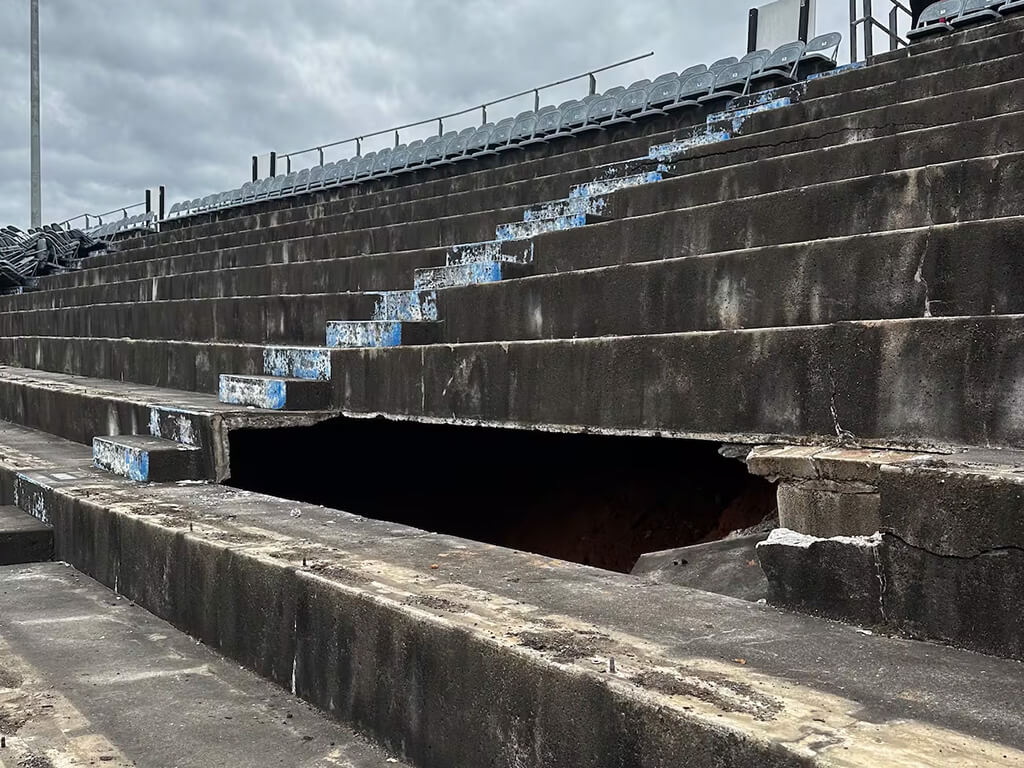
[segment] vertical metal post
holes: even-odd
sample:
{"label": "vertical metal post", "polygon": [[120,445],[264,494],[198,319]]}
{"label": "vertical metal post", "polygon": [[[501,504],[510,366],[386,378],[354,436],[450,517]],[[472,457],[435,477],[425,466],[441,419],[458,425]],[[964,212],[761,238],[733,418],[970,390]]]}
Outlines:
{"label": "vertical metal post", "polygon": [[857,0],[850,0],[850,59],[851,63],[858,61],[858,41],[857,37],[858,31]]}
{"label": "vertical metal post", "polygon": [[873,40],[874,30],[869,20],[873,19],[872,0],[863,0],[864,14],[865,23],[864,26],[864,45],[865,61],[870,62],[873,57]]}
{"label": "vertical metal post", "polygon": [[41,162],[40,139],[40,84],[39,61],[39,0],[30,0],[30,101],[31,181],[31,226],[41,227]]}
{"label": "vertical metal post", "polygon": [[438,118],[438,136],[443,136],[444,131],[443,120],[442,118]]}
{"label": "vertical metal post", "polygon": [[319,160],[319,164],[322,168],[325,163],[324,151],[322,147],[318,147]]}
{"label": "vertical metal post", "polygon": [[750,53],[757,50],[758,22],[759,12],[757,8],[753,8],[749,10],[748,23],[748,29],[747,52]]}
{"label": "vertical metal post", "polygon": [[535,88],[534,93],[534,111],[539,113],[540,107],[540,97],[539,90]]}
{"label": "vertical metal post", "polygon": [[588,73],[589,81],[589,95],[595,95],[597,88],[597,83],[595,75],[592,73]]}
{"label": "vertical metal post", "polygon": [[898,48],[899,39],[898,32],[898,7],[894,5],[889,14],[890,51],[896,51]]}
{"label": "vertical metal post", "polygon": [[400,142],[400,137],[399,132],[400,131],[396,130],[394,136],[394,147],[396,148],[399,146]]}
{"label": "vertical metal post", "polygon": [[276,152],[271,152],[269,158],[269,177],[276,177]]}
{"label": "vertical metal post", "polygon": [[149,189],[145,189],[145,213],[152,213],[152,191]]}
{"label": "vertical metal post", "polygon": [[482,125],[487,123],[487,108],[486,104],[481,106],[482,118]]}
{"label": "vertical metal post", "polygon": [[252,182],[258,182],[258,156],[254,155],[252,157]]}
{"label": "vertical metal post", "polygon": [[[85,220],[85,230],[87,231],[90,229],[89,224],[89,214],[85,214],[84,216]],[[70,228],[70,223],[69,225],[69,230]]]}
{"label": "vertical metal post", "polygon": [[291,168],[291,155],[287,155],[285,156],[286,162],[286,174],[290,174],[292,169]]}
{"label": "vertical metal post", "polygon": [[799,15],[799,24],[798,39],[804,43],[808,42],[809,34],[810,0],[801,0]]}
{"label": "vertical metal post", "polygon": [[165,217],[166,191],[164,185],[160,185],[158,189],[158,216],[159,220],[163,221]]}
{"label": "vertical metal post", "polygon": [[355,139],[356,143],[356,157],[361,157],[361,141],[360,137]]}

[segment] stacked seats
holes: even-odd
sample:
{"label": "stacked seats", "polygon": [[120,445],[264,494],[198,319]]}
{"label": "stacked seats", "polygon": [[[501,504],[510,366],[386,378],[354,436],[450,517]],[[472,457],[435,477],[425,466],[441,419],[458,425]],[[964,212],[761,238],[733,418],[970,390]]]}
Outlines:
{"label": "stacked seats", "polygon": [[105,243],[97,241],[91,236],[75,229],[64,230],[57,223],[23,232],[13,225],[0,230],[0,291],[19,291],[34,284],[36,278],[42,275],[54,274],[78,267],[80,260],[105,247]]}

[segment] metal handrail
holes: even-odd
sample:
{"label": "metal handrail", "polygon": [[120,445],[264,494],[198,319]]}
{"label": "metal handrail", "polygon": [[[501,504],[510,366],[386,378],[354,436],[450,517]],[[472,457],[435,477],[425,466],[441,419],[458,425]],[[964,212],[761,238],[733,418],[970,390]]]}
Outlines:
{"label": "metal handrail", "polygon": [[80,219],[84,219],[86,230],[90,229],[89,223],[90,217],[98,219],[98,226],[103,226],[103,217],[120,212],[122,213],[122,218],[128,218],[127,211],[148,205],[146,200],[138,203],[116,208],[102,214],[96,214],[84,213],[60,222],[58,225],[70,229],[69,224]]}
{"label": "metal handrail", "polygon": [[277,158],[283,158],[286,163],[286,172],[291,172],[291,158],[316,151],[319,155],[319,165],[324,166],[324,150],[345,144],[355,142],[357,157],[361,155],[363,140],[379,136],[394,133],[396,148],[400,143],[400,131],[411,128],[434,123],[438,123],[438,135],[444,135],[444,120],[464,115],[480,110],[483,124],[487,122],[487,108],[533,93],[535,110],[540,110],[540,92],[546,89],[572,82],[584,78],[589,78],[590,95],[596,93],[596,74],[620,67],[649,57],[654,55],[654,51],[647,53],[540,86],[535,87],[476,106],[431,118],[349,138],[286,153],[271,153]]}
{"label": "metal handrail", "polygon": [[889,40],[889,51],[895,51],[900,46],[908,46],[910,42],[899,36],[898,31],[899,15],[901,11],[912,19],[913,15],[912,10],[899,0],[884,0],[892,5],[888,14],[888,27],[874,17],[872,6],[872,0],[862,0],[862,11],[857,11],[858,0],[850,0],[850,30],[851,62],[859,61],[858,28],[864,26],[864,60],[870,60],[874,55],[873,42],[873,32],[876,28],[885,33]]}

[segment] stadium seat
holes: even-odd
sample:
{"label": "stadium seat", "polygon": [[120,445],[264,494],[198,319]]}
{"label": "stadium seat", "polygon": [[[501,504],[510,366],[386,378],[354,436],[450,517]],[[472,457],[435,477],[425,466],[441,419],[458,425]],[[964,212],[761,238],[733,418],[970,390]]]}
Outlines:
{"label": "stadium seat", "polygon": [[512,130],[515,123],[515,118],[510,118],[503,119],[496,124],[495,128],[490,137],[487,147],[484,152],[478,154],[493,154],[504,150],[511,146]]}
{"label": "stadium seat", "polygon": [[447,145],[456,140],[458,135],[456,132],[447,132],[443,136],[433,137],[425,142],[426,148],[424,159],[425,165],[433,165],[443,160],[447,149]]}
{"label": "stadium seat", "polygon": [[486,149],[489,143],[491,135],[494,131],[495,127],[494,123],[488,122],[478,128],[470,137],[466,144],[466,154],[472,156]]}
{"label": "stadium seat", "polygon": [[539,114],[531,110],[522,112],[515,118],[511,132],[511,142],[516,145],[520,144],[533,138],[535,134],[538,115]]}
{"label": "stadium seat", "polygon": [[796,41],[781,46],[775,50],[765,63],[761,71],[750,78],[751,85],[758,86],[774,87],[778,85],[794,83],[798,79],[797,70],[806,50],[806,43]]}
{"label": "stadium seat", "polygon": [[946,32],[950,32],[954,29],[950,21],[960,14],[963,9],[963,0],[941,0],[928,6],[922,13],[916,26],[907,33],[908,39],[914,40]]}
{"label": "stadium seat", "polygon": [[542,143],[546,143],[547,139],[556,134],[560,129],[562,125],[562,112],[557,108],[546,108],[539,113],[536,121],[535,134],[533,138],[520,144],[520,146]]}
{"label": "stadium seat", "polygon": [[722,100],[736,98],[748,92],[753,71],[752,64],[748,62],[738,63],[720,70],[716,76],[710,92],[698,98],[698,102],[702,104],[717,102]]}
{"label": "stadium seat", "polygon": [[952,19],[951,23],[954,28],[960,28],[971,24],[1002,20],[1002,15],[998,9],[1005,4],[1006,0],[965,0],[960,14]]}
{"label": "stadium seat", "polygon": [[712,72],[716,74],[722,70],[730,67],[738,63],[738,59],[734,56],[730,56],[718,60],[714,62],[708,67],[708,71]]}
{"label": "stadium seat", "polygon": [[815,37],[807,44],[798,66],[798,72],[800,77],[836,68],[839,47],[842,41],[842,35],[836,31]]}
{"label": "stadium seat", "polygon": [[576,134],[603,129],[603,123],[613,118],[618,108],[620,97],[614,94],[609,96],[603,96],[592,101],[587,107],[587,113],[583,124],[572,129],[571,133]]}
{"label": "stadium seat", "polygon": [[581,127],[586,123],[590,105],[590,101],[585,99],[567,106],[562,109],[563,120],[562,125],[563,133],[556,133],[555,136],[562,135],[571,135],[576,129]]}

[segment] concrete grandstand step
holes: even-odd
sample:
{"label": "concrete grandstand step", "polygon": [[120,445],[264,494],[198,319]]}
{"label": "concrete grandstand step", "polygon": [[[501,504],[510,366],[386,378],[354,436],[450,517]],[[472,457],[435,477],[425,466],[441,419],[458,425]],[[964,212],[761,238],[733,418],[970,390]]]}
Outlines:
{"label": "concrete grandstand step", "polygon": [[324,381],[306,378],[285,378],[273,376],[257,376],[233,374],[222,374],[220,377],[218,398],[221,403],[277,411],[308,411],[325,410],[330,407],[331,390]]}
{"label": "concrete grandstand step", "polygon": [[446,256],[445,265],[450,266],[486,262],[498,262],[505,261],[517,263],[531,263],[534,255],[534,247],[532,239],[511,241],[507,240],[494,240],[477,243],[452,245],[446,249]]}
{"label": "concrete grandstand step", "polygon": [[[658,765],[765,766],[809,763],[876,766],[879,760],[908,765],[1005,765],[1024,760],[1017,696],[1024,679],[1022,665],[949,648],[859,633],[841,625],[672,585],[653,589],[632,577],[560,562],[540,563],[531,555],[219,486],[133,485],[109,475],[100,484],[69,482],[42,492],[39,503],[54,520],[59,557],[116,589],[118,593],[247,668],[252,669],[347,723],[355,724],[417,765],[489,765],[496,755],[514,754],[523,768],[571,765],[587,768],[637,764],[637,754],[656,755]],[[47,602],[21,593],[0,599],[2,632],[17,628],[25,649],[46,650],[27,633],[53,628],[30,620]],[[336,663],[338,637],[344,637],[353,675],[339,682]],[[77,534],[83,517],[110,535],[102,540]],[[9,451],[0,448],[0,482],[12,474]],[[17,439],[45,454],[44,441],[25,435]],[[37,590],[47,582],[35,577],[25,587]],[[413,689],[430,690],[429,698],[407,695]],[[66,590],[76,600],[91,590]],[[146,628],[139,636],[167,634]],[[72,601],[67,616],[83,608]],[[195,525],[181,532],[185,517]],[[501,686],[478,684],[498,678]],[[642,753],[634,736],[643,733]]]}
{"label": "concrete grandstand step", "polygon": [[524,211],[523,222],[538,222],[546,220],[556,220],[589,215],[600,215],[604,207],[602,198],[598,196],[587,196],[579,195],[540,204]]}
{"label": "concrete grandstand step", "polygon": [[[548,232],[559,231],[581,227],[603,221],[602,217],[589,213],[573,213],[564,215],[557,215],[540,218],[532,218],[519,222],[499,226],[496,230],[496,236],[498,240],[520,240],[530,238]],[[533,212],[537,209],[529,209]]]}
{"label": "concrete grandstand step", "polygon": [[534,265],[508,261],[474,261],[465,263],[416,270],[414,279],[417,290],[432,290],[452,287],[483,284],[522,277],[533,273]]}
{"label": "concrete grandstand step", "polygon": [[784,606],[923,638],[936,639],[987,653],[1024,659],[1024,616],[1019,608],[1019,595],[1024,586],[1024,519],[1020,514],[1020,500],[1024,494],[1024,452],[973,448],[940,453],[803,446],[759,447],[748,456],[749,471],[778,479],[780,530],[757,548],[769,582],[769,601]]}
{"label": "concrete grandstand step", "polygon": [[331,379],[331,364],[330,349],[323,347],[271,347],[264,349],[264,372],[267,376],[325,381]]}
{"label": "concrete grandstand step", "polygon": [[16,507],[0,505],[0,566],[40,562],[51,560],[53,553],[53,528]]}
{"label": "concrete grandstand step", "polygon": [[0,568],[0,669],[4,670],[0,706],[8,717],[0,763],[6,766],[77,766],[211,768],[215,766],[349,766],[353,768],[377,768],[404,763],[325,714],[318,713],[285,690],[226,659],[122,596],[63,564],[50,563]]}
{"label": "concrete grandstand step", "polygon": [[355,321],[331,321],[327,323],[326,342],[328,348],[364,348],[395,347],[403,345],[418,345],[434,343],[438,337],[439,323],[433,322],[379,321],[381,320]]}
{"label": "concrete grandstand step", "polygon": [[123,435],[93,438],[93,460],[96,467],[139,482],[170,482],[206,479],[202,464],[201,450],[197,447],[158,437],[142,435]]}
{"label": "concrete grandstand step", "polygon": [[376,303],[371,320],[378,321],[421,322],[432,322],[437,320],[436,293],[431,291],[408,290],[410,291],[392,291],[370,294],[376,297]]}
{"label": "concrete grandstand step", "polygon": [[767,582],[757,559],[756,546],[769,536],[767,532],[730,537],[716,541],[645,554],[639,558],[631,573],[653,583],[687,587],[755,602],[766,600],[768,592]]}

